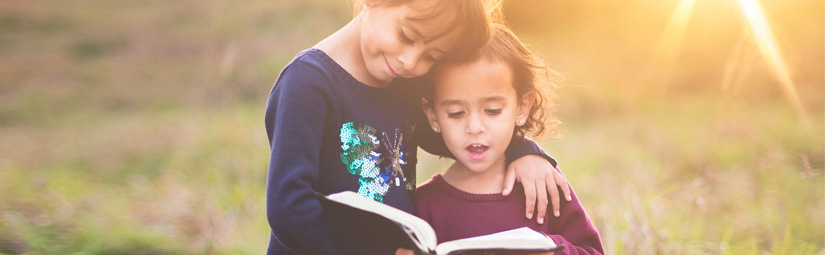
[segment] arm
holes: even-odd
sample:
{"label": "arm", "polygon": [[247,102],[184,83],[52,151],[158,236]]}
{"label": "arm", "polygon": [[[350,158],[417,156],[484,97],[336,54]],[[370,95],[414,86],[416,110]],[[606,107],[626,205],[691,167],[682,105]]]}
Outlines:
{"label": "arm", "polygon": [[267,216],[272,232],[284,246],[300,254],[336,254],[340,249],[330,224],[323,219],[321,205],[314,197],[315,192],[312,186],[318,178],[319,170],[319,157],[328,101],[321,92],[316,89],[317,85],[309,83],[314,78],[307,78],[315,69],[294,63],[289,66],[289,72],[285,69],[271,94],[268,102],[265,120],[271,148],[267,186]]}
{"label": "arm", "polygon": [[558,244],[563,244],[564,248],[556,252],[556,254],[563,255],[571,254],[572,255],[591,255],[604,254],[604,249],[598,233],[595,227],[590,220],[572,188],[570,189],[572,200],[561,206],[561,212],[559,218],[553,219],[550,223],[548,236]]}

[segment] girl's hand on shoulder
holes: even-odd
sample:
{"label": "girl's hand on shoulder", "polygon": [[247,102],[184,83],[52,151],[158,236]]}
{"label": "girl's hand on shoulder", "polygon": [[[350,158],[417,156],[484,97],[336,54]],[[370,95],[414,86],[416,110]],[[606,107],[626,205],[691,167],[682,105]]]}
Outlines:
{"label": "girl's hand on shoulder", "polygon": [[504,189],[502,193],[505,197],[511,193],[513,186],[516,181],[520,182],[524,188],[526,200],[526,218],[532,219],[536,207],[538,210],[535,214],[537,223],[543,224],[548,206],[548,192],[550,195],[550,200],[552,203],[553,214],[558,218],[560,207],[559,193],[556,186],[561,187],[567,201],[571,200],[570,192],[568,182],[564,176],[545,158],[537,155],[527,155],[512,162],[508,167],[505,176]]}

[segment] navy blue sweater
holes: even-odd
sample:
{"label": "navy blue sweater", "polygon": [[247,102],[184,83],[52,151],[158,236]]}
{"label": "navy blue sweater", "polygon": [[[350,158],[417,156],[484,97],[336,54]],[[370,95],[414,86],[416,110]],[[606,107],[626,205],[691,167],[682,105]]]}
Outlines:
{"label": "navy blue sweater", "polygon": [[[267,216],[272,231],[268,254],[393,254],[398,245],[378,239],[369,239],[351,231],[345,233],[326,218],[320,204],[314,197],[315,193],[329,194],[346,190],[356,191],[361,195],[412,213],[414,208],[416,151],[418,145],[433,154],[451,156],[440,136],[429,129],[420,107],[421,88],[405,80],[398,79],[385,88],[372,87],[358,81],[321,50],[311,49],[300,53],[282,71],[270,94],[265,117],[265,122],[271,150],[267,187]],[[508,154],[512,159],[529,154],[540,154],[549,158],[533,140],[515,140],[515,145]]]}

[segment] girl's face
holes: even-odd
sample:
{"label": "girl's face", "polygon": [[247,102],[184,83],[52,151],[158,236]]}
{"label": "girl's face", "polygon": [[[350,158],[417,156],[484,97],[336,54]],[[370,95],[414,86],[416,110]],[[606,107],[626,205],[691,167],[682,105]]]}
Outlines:
{"label": "girl's face", "polygon": [[512,84],[512,75],[509,68],[501,62],[482,59],[471,63],[454,65],[450,64],[439,67],[434,78],[434,93],[432,107],[425,107],[425,112],[432,127],[441,133],[448,148],[460,163],[471,171],[479,173],[492,169],[503,169],[506,163],[505,152],[512,138],[515,127],[521,121],[526,120],[530,107],[529,100],[520,100],[525,103],[520,104],[515,90]]}
{"label": "girl's face", "polygon": [[398,4],[393,6],[377,6],[367,7],[361,14],[362,20],[360,30],[361,52],[365,67],[372,81],[363,81],[368,84],[388,85],[395,77],[411,78],[421,76],[428,72],[435,62],[446,54],[457,41],[458,31],[452,31],[442,36],[434,36],[445,30],[446,24],[450,24],[455,15],[447,12],[425,20],[411,20],[410,18],[426,15],[432,0],[417,0],[409,3]]}

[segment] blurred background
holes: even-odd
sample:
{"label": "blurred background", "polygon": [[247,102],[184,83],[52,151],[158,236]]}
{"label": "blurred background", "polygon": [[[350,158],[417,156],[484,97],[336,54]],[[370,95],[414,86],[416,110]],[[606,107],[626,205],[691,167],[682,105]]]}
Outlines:
{"label": "blurred background", "polygon": [[[269,152],[262,118],[268,93],[282,67],[294,56],[344,25],[353,15],[348,0],[175,0],[26,0],[0,1],[0,254],[263,254],[270,233],[265,217],[265,184]],[[545,150],[556,157],[600,233],[609,254],[825,254],[825,34],[825,5],[822,0],[505,0],[506,18],[516,33],[566,78],[558,114],[563,122],[560,137],[540,140]],[[419,166],[418,180],[425,180],[446,167],[450,161],[424,155]]]}

